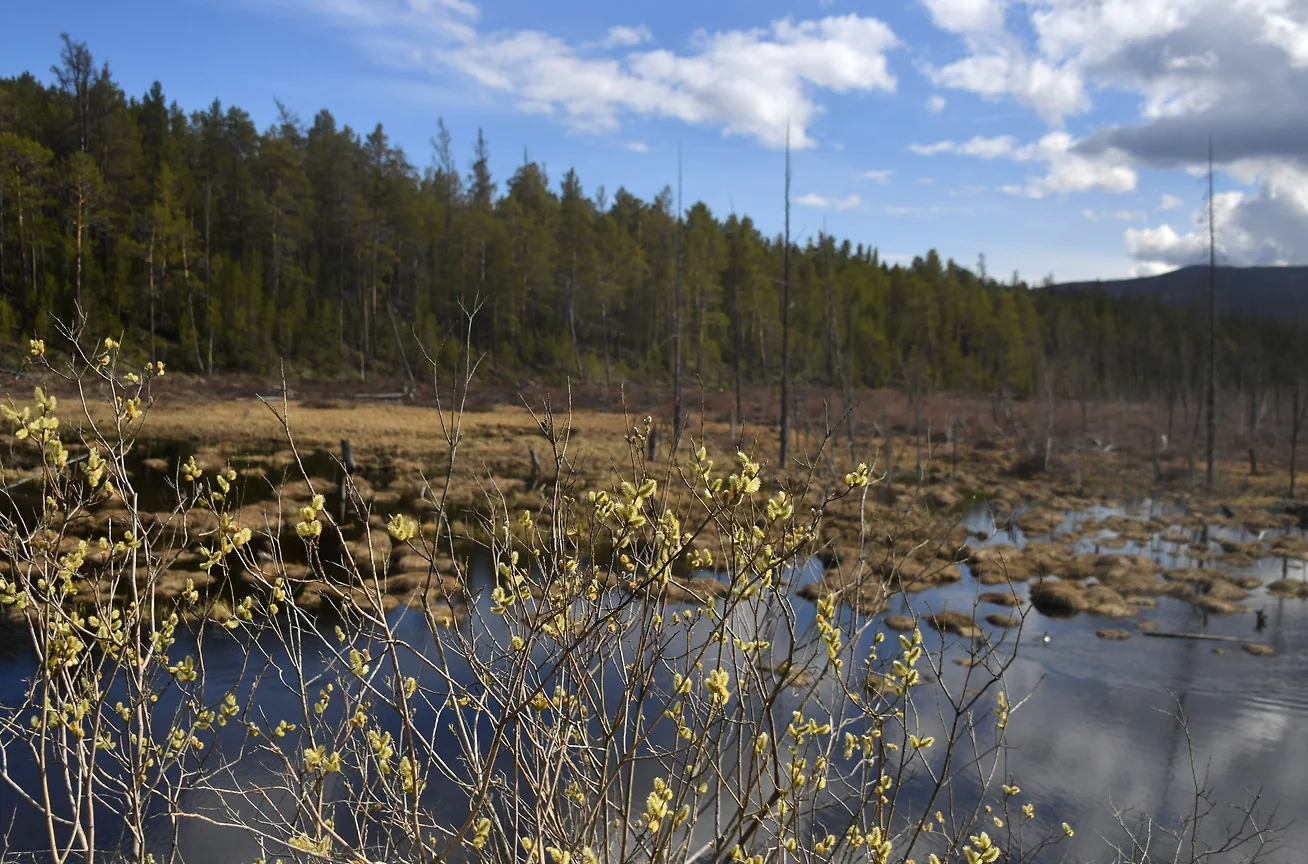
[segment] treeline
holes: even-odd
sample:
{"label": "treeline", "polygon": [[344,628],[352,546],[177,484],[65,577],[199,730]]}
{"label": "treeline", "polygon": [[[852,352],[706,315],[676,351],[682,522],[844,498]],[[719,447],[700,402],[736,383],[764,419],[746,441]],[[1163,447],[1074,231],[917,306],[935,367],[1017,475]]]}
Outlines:
{"label": "treeline", "polygon": [[[126,95],[83,44],[66,38],[49,86],[29,74],[0,81],[0,332],[11,360],[30,336],[51,336],[55,321],[87,313],[91,335],[126,332],[154,358],[196,373],[287,369],[303,375],[421,375],[421,348],[445,364],[456,359],[472,311],[471,341],[497,374],[572,375],[593,381],[672,380],[679,356],[685,376],[714,385],[777,381],[781,367],[783,241],[763,234],[747,216],[721,218],[699,202],[682,211],[668,186],[647,202],[625,189],[586,191],[575,169],[553,182],[543,166],[527,160],[507,179],[491,177],[487,143],[478,131],[467,163],[458,158],[452,133],[437,121],[429,164],[420,170],[379,126],[362,135],[322,111],[306,124],[287,109],[264,131],[242,109],[214,104],[191,114],[167,100],[158,82],[141,98]],[[1195,394],[1202,384],[1205,322],[1200,313],[1090,293],[1053,294],[924,255],[905,267],[882,260],[873,246],[824,237],[791,248],[790,366],[794,380],[848,387],[977,388],[1032,394],[1119,396]],[[1297,373],[1297,326],[1226,319],[1221,330],[1223,384],[1278,383]]]}

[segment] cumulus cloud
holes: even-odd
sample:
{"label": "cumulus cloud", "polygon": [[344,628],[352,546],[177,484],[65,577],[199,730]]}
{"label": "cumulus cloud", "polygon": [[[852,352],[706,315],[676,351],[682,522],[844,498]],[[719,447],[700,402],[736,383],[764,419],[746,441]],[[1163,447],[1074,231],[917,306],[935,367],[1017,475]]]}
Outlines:
{"label": "cumulus cloud", "polygon": [[[1234,191],[1216,194],[1213,201],[1216,247],[1221,263],[1239,266],[1308,265],[1308,170],[1272,162],[1264,165],[1252,192]],[[1179,230],[1168,223],[1140,229],[1126,229],[1123,242],[1131,256],[1143,265],[1176,267],[1205,262],[1208,255],[1208,235],[1205,209],[1194,214],[1191,226]]]}
{"label": "cumulus cloud", "polygon": [[935,83],[939,86],[971,92],[992,101],[1011,96],[1035,109],[1042,118],[1051,123],[1060,123],[1066,116],[1083,112],[1089,105],[1082,78],[1075,69],[1057,65],[1042,59],[1030,59],[1021,51],[1011,48],[997,48],[984,53],[974,54],[939,69],[928,70]]}
{"label": "cumulus cloud", "polygon": [[[1072,5],[1056,0],[1034,0],[1022,6],[1033,37],[1025,41],[1009,30],[995,36],[962,31],[968,61],[1002,50],[1011,56],[1049,63],[1086,83],[1083,93],[1111,92],[1137,96],[1140,111],[1134,120],[1101,125],[1074,143],[1061,157],[1065,186],[1084,186],[1088,167],[1099,165],[1097,188],[1127,188],[1127,171],[1180,169],[1195,177],[1205,173],[1210,143],[1216,168],[1245,189],[1219,198],[1218,235],[1223,261],[1238,265],[1308,262],[1308,115],[1308,5],[1298,0],[1086,0]],[[1124,244],[1146,273],[1195,262],[1206,256],[1206,231],[1173,221],[1125,232]],[[990,77],[996,96],[1029,102],[1019,87],[1005,85]],[[1184,202],[1174,195],[1162,195],[1158,210],[1180,209]],[[1040,185],[1010,184],[1009,191],[1023,195],[1041,191]]]}
{"label": "cumulus cloud", "polygon": [[[965,56],[943,66],[927,66],[927,71],[938,86],[970,92],[992,100],[1011,99],[1034,109],[1054,126],[1093,107],[1092,93],[1110,89],[1138,95],[1143,119],[1184,119],[1207,112],[1243,113],[1256,124],[1240,136],[1247,141],[1298,136],[1289,131],[1304,128],[1305,99],[1285,98],[1300,90],[1308,65],[1308,7],[1299,0],[1032,0],[1011,6],[1002,0],[925,0],[936,24],[960,37]],[[1191,136],[1191,147],[1202,146],[1207,135]]]}
{"label": "cumulus cloud", "polygon": [[1163,224],[1157,227],[1139,229],[1127,228],[1124,234],[1124,241],[1129,253],[1145,262],[1157,265],[1179,266],[1196,263],[1207,253],[1207,239],[1195,231],[1181,236],[1170,224]]}
{"label": "cumulus cloud", "polygon": [[856,194],[851,194],[843,198],[828,197],[813,193],[808,193],[796,199],[796,204],[815,209],[833,209],[837,211],[846,211],[862,205],[862,198]]}
{"label": "cumulus cloud", "polygon": [[1065,132],[1056,131],[1047,134],[1033,144],[1027,145],[1014,152],[1014,158],[1021,162],[1036,161],[1046,163],[1046,175],[1028,178],[1026,183],[1016,187],[1004,187],[1003,191],[1032,198],[1041,198],[1051,194],[1088,191],[1098,189],[1114,193],[1130,192],[1136,188],[1137,174],[1118,151],[1109,151],[1090,158],[1074,151],[1075,140]]}
{"label": "cumulus cloud", "polygon": [[928,98],[925,104],[927,111],[934,114],[938,114],[942,112],[946,106],[947,102],[946,98],[937,94]]}
{"label": "cumulus cloud", "polygon": [[696,32],[685,51],[644,48],[652,36],[646,28],[617,26],[597,43],[575,44],[539,29],[484,32],[477,27],[477,7],[464,0],[321,0],[270,0],[311,11],[347,28],[386,62],[442,73],[455,70],[485,89],[511,99],[520,110],[550,116],[575,129],[592,132],[615,132],[627,116],[670,118],[754,139],[770,147],[784,147],[788,131],[792,148],[814,147],[811,126],[824,109],[822,95],[895,91],[897,80],[888,67],[887,54],[900,44],[893,31],[878,19],[853,14],[798,21],[782,18],[763,28]]}
{"label": "cumulus cloud", "polygon": [[634,140],[626,143],[625,148],[633,152],[644,153],[649,152],[649,147],[645,142],[638,140]]}
{"label": "cumulus cloud", "polygon": [[604,40],[600,43],[602,47],[630,47],[642,44],[652,40],[652,33],[648,28],[642,25],[637,27],[623,26],[619,25],[611,28]]}
{"label": "cumulus cloud", "polygon": [[1136,188],[1137,174],[1118,151],[1107,151],[1091,156],[1075,151],[1076,140],[1063,131],[1054,131],[1047,134],[1034,143],[1018,146],[1015,136],[975,137],[963,143],[947,140],[929,144],[911,144],[909,150],[920,155],[954,154],[986,159],[1004,158],[1021,163],[1043,163],[1047,166],[1043,176],[1033,175],[1022,184],[1006,184],[999,187],[1005,193],[1032,198],[1040,198],[1053,194],[1100,189],[1116,193],[1129,192]]}
{"label": "cumulus cloud", "polygon": [[1001,0],[924,0],[924,3],[937,27],[956,33],[964,33],[996,30],[1003,26],[1005,2]]}
{"label": "cumulus cloud", "polygon": [[[1045,173],[999,186],[1004,192],[1034,198],[1093,189],[1124,193],[1135,189],[1140,169],[1184,170],[1198,176],[1206,170],[1210,139],[1217,168],[1245,189],[1219,197],[1218,232],[1222,259],[1233,264],[1308,263],[1308,80],[1308,4],[1300,0],[1075,0],[922,0],[937,27],[957,36],[962,55],[925,69],[936,86],[1027,106],[1053,128],[1033,146],[995,145],[966,155],[1046,164]],[[1174,221],[1126,230],[1123,241],[1141,273],[1156,272],[1204,259],[1207,234],[1197,225]],[[1094,113],[1085,122],[1091,129],[1075,141],[1060,130],[1067,118],[1088,114],[1111,96],[1119,105],[1123,96],[1137,100],[1136,118],[1107,125]],[[943,142],[913,148],[920,153],[967,153],[962,144]],[[1174,195],[1162,195],[1158,210],[1175,211],[1185,203]],[[1102,219],[1104,211],[1086,211]]]}
{"label": "cumulus cloud", "polygon": [[881,185],[885,185],[889,183],[891,177],[896,173],[895,169],[876,169],[865,171],[862,175],[864,179],[870,180]]}

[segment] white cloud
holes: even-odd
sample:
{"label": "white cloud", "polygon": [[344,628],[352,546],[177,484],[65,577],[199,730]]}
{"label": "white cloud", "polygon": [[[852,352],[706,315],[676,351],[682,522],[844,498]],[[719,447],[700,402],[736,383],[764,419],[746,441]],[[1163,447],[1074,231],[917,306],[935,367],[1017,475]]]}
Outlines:
{"label": "white cloud", "polygon": [[947,100],[942,96],[937,94],[929,97],[925,104],[926,110],[931,113],[938,114],[942,112],[946,106]]}
{"label": "white cloud", "polygon": [[1207,240],[1197,232],[1181,235],[1167,223],[1157,227],[1140,229],[1128,228],[1124,233],[1124,242],[1129,253],[1145,262],[1165,262],[1177,267],[1182,263],[1194,263],[1207,252]]}
{"label": "white cloud", "polygon": [[937,26],[960,37],[965,56],[941,66],[926,65],[925,70],[937,86],[966,91],[993,100],[1011,99],[1033,109],[1052,126],[1093,108],[1092,94],[1110,89],[1140,96],[1142,118],[1163,118],[1198,114],[1216,109],[1237,110],[1251,98],[1262,100],[1268,107],[1294,105],[1293,97],[1273,102],[1273,92],[1284,89],[1286,70],[1308,70],[1308,7],[1300,0],[1026,0],[1022,4],[997,0],[924,0]]}
{"label": "white cloud", "polygon": [[649,152],[649,147],[645,142],[638,140],[633,140],[625,144],[626,149],[639,153],[645,153]]}
{"label": "white cloud", "polygon": [[1019,162],[1035,161],[1047,163],[1045,176],[1030,178],[1017,194],[1040,199],[1048,195],[1099,189],[1115,193],[1131,192],[1136,188],[1137,175],[1120,153],[1110,151],[1094,156],[1087,156],[1073,151],[1076,141],[1065,132],[1055,131],[1047,134],[1034,144],[1026,145],[1014,152],[1014,158]]}
{"label": "white cloud", "polygon": [[1143,210],[1102,210],[1082,209],[1082,216],[1092,222],[1097,222],[1118,220],[1123,221],[1144,221],[1148,216]]}
{"label": "white cloud", "polygon": [[[1308,264],[1308,246],[1303,239],[1308,236],[1308,169],[1269,160],[1260,165],[1240,165],[1241,172],[1256,172],[1254,192],[1231,191],[1215,195],[1213,206],[1217,253],[1221,263],[1238,266]],[[1166,223],[1153,227],[1125,230],[1124,241],[1127,250],[1137,261],[1151,265],[1181,266],[1207,261],[1208,238],[1205,209],[1195,212],[1193,227],[1184,234]]]}
{"label": "white cloud", "polygon": [[919,177],[915,182],[921,185],[931,185],[935,183],[935,178],[927,176]]}
{"label": "white cloud", "polygon": [[1158,206],[1158,210],[1170,210],[1181,206],[1183,202],[1181,198],[1167,193],[1163,193]]}
{"label": "white cloud", "polygon": [[1144,262],[1135,266],[1129,267],[1127,273],[1130,278],[1148,277],[1159,275],[1179,269],[1177,266],[1167,264],[1160,262]]}
{"label": "white cloud", "polygon": [[643,25],[633,27],[619,25],[611,28],[604,40],[600,43],[602,47],[631,47],[652,41],[652,32]]}
{"label": "white cloud", "polygon": [[572,44],[550,33],[535,30],[479,31],[476,7],[463,0],[270,0],[278,4],[311,12],[338,24],[386,64],[424,68],[439,75],[455,69],[485,89],[511,100],[522,111],[550,116],[575,129],[592,132],[617,130],[626,116],[663,117],[749,137],[771,147],[783,147],[789,129],[792,147],[800,149],[816,146],[810,129],[823,110],[822,95],[893,92],[898,81],[888,68],[887,54],[900,44],[893,31],[878,19],[853,14],[800,21],[781,19],[761,28],[695,33],[686,51],[634,50],[651,37],[646,28],[613,27],[601,44]]}
{"label": "white cloud", "polygon": [[948,153],[986,159],[1006,158],[1021,163],[1038,162],[1047,164],[1046,175],[1029,177],[1025,184],[1005,184],[998,187],[1004,192],[1031,198],[1040,198],[1053,194],[1101,189],[1117,193],[1128,192],[1135,188],[1138,176],[1119,152],[1111,151],[1091,156],[1075,152],[1076,139],[1064,132],[1056,131],[1047,134],[1036,142],[1018,147],[1016,137],[1008,135],[992,137],[977,136],[965,142],[942,141],[927,145],[911,144],[909,150],[920,155]]}
{"label": "white cloud", "polygon": [[1083,112],[1089,105],[1081,76],[1075,68],[1054,64],[1042,59],[1031,59],[1017,49],[1005,48],[969,56],[939,69],[928,68],[929,77],[939,86],[971,92],[994,102],[1009,95],[1035,109],[1042,118],[1051,123],[1060,123],[1066,116]]}
{"label": "white cloud", "polygon": [[1030,198],[1040,198],[1052,194],[1100,189],[1119,193],[1134,190],[1137,180],[1136,173],[1116,150],[1089,157],[1074,151],[1076,140],[1064,132],[1056,131],[1047,134],[1036,142],[1018,147],[1016,139],[1009,135],[992,137],[977,136],[965,142],[942,141],[927,145],[911,144],[909,150],[922,156],[948,153],[986,159],[1006,158],[1018,162],[1042,162],[1048,165],[1045,176],[1030,177],[1025,184],[1005,184],[1000,186],[1001,191]]}
{"label": "white cloud", "polygon": [[937,26],[948,31],[960,33],[996,30],[1003,26],[1005,2],[1001,0],[923,0]]}
{"label": "white cloud", "polygon": [[[1284,51],[1293,66],[1300,68],[1308,67],[1308,21],[1297,20],[1291,15],[1292,5],[1288,0],[1245,0],[1241,5],[1262,16],[1262,40]],[[1297,3],[1300,14],[1303,13],[1302,5]]]}
{"label": "white cloud", "polygon": [[891,177],[896,173],[895,169],[877,169],[865,171],[862,175],[864,179],[870,180],[881,185],[885,185],[889,183]]}
{"label": "white cloud", "polygon": [[815,209],[833,209],[837,211],[845,211],[858,207],[863,203],[860,195],[852,194],[843,198],[826,197],[815,193],[807,193],[794,201],[799,205]]}
{"label": "white cloud", "polygon": [[1017,142],[1015,137],[1007,135],[987,138],[979,135],[965,142],[956,142],[947,140],[928,145],[912,144],[908,147],[912,152],[921,155],[934,155],[942,153],[950,153],[988,159],[1011,155]]}

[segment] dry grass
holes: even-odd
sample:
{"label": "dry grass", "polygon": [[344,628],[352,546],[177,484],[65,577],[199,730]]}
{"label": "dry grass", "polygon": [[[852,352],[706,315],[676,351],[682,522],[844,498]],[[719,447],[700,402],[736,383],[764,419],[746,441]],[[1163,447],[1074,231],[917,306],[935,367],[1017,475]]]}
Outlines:
{"label": "dry grass", "polygon": [[891,615],[884,618],[884,623],[887,628],[899,632],[911,632],[917,625],[916,619],[908,615]]}
{"label": "dry grass", "polygon": [[966,639],[976,639],[983,636],[983,631],[977,626],[973,617],[964,613],[951,610],[944,611],[926,616],[923,620],[934,629],[943,633],[952,633]]}
{"label": "dry grass", "polygon": [[[1097,530],[1112,531],[1120,541],[1142,542],[1158,531],[1196,529],[1206,522],[1258,529],[1286,524],[1290,517],[1269,512],[1279,468],[1257,478],[1239,477],[1238,463],[1221,466],[1232,515],[1219,515],[1217,501],[1177,496],[1194,514],[1147,521],[1118,516],[1018,548],[998,544],[972,550],[967,534],[952,523],[964,501],[985,498],[1000,515],[1022,502],[1033,507],[1015,520],[1028,533],[1046,535],[1061,524],[1066,512],[1108,501],[1103,493],[1130,494],[1151,478],[1133,437],[1124,433],[1110,452],[1056,453],[1052,472],[1023,477],[1018,469],[1031,460],[1020,424],[1004,436],[989,423],[987,399],[934,400],[925,414],[941,430],[955,411],[970,419],[972,433],[966,433],[953,468],[951,446],[905,427],[906,407],[896,394],[879,394],[884,437],[868,437],[870,422],[860,426],[860,458],[885,471],[887,453],[894,450],[896,483],[879,485],[864,511],[854,495],[828,509],[823,528],[830,570],[810,594],[836,593],[840,601],[867,615],[882,612],[893,593],[924,590],[962,578],[957,563],[965,561],[984,586],[1042,578],[1032,591],[1033,604],[1044,613],[1129,617],[1154,594],[1176,595],[1218,614],[1229,614],[1251,585],[1206,571],[1168,573],[1159,580],[1156,566],[1143,556],[1073,555],[1068,544]],[[390,545],[382,528],[387,515],[406,511],[430,522],[434,503],[424,491],[424,475],[439,489],[450,458],[445,432],[455,418],[432,405],[323,399],[267,404],[251,397],[189,401],[166,397],[152,407],[138,439],[146,449],[165,446],[196,458],[209,471],[236,460],[278,487],[279,497],[241,508],[240,524],[271,527],[282,536],[313,491],[324,491],[321,475],[313,486],[298,473],[279,413],[285,411],[298,452],[337,455],[343,438],[350,440],[360,472],[355,478],[358,494],[371,510],[372,545],[356,534],[346,550],[367,572],[391,576],[386,595],[414,604],[450,594],[447,588],[418,597],[413,586],[394,577],[429,569]],[[527,487],[533,448],[546,486],[557,469],[537,418],[524,407],[473,399],[475,408],[460,417],[461,436],[446,512],[459,538],[476,539],[479,519],[498,496],[510,511],[540,511],[548,495]],[[575,492],[611,487],[635,474],[627,436],[646,412],[621,413],[615,401],[592,397],[585,406],[555,420],[568,445],[565,466]],[[719,467],[728,465],[736,447],[721,409],[710,399],[698,407],[686,434],[697,445],[703,441]],[[850,457],[841,440],[814,467],[810,500],[840,487]],[[1227,543],[1224,568],[1257,553],[1308,558],[1308,541],[1280,539],[1263,544]],[[750,427],[746,447],[772,476],[777,468],[776,432],[760,422]],[[678,494],[677,465],[668,463],[668,429],[656,419],[660,453],[645,469]],[[818,435],[809,428],[786,472],[793,481],[809,476],[801,463],[817,457]],[[216,526],[196,523],[175,569],[195,575],[195,538]],[[720,584],[682,582],[672,589],[687,602],[722,590]],[[1122,428],[1143,428],[1128,406],[1102,406]],[[177,467],[176,454],[166,459],[151,451],[144,467],[163,475]],[[1268,588],[1281,596],[1308,596],[1304,583],[1278,582]],[[1006,591],[984,593],[984,602],[1019,605]],[[102,531],[109,509],[91,515],[85,532]],[[925,463],[920,479],[910,472],[919,442]],[[60,405],[67,423],[78,425],[67,394]],[[656,418],[665,414],[647,392],[641,400]],[[104,424],[106,407],[96,401],[89,418]],[[684,440],[675,463],[684,465],[690,449]],[[433,573],[448,573],[453,563],[446,558]],[[319,457],[319,475],[336,471]],[[556,408],[568,402],[558,393],[551,395]]]}

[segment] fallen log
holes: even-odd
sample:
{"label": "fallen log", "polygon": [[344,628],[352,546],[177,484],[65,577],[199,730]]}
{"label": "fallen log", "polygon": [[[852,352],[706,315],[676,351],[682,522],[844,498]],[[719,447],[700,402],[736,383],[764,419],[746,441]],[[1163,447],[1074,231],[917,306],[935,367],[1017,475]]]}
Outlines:
{"label": "fallen log", "polygon": [[1243,640],[1239,637],[1209,634],[1143,630],[1142,635],[1150,637],[1186,639],[1212,641],[1233,642],[1240,642]]}
{"label": "fallen log", "polygon": [[[45,475],[44,471],[36,471],[36,472],[25,476],[7,484],[0,488],[0,495],[6,494],[25,484],[42,479]],[[82,454],[67,460],[66,465],[71,466],[87,460],[89,454]]]}

